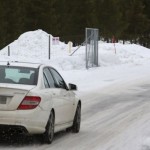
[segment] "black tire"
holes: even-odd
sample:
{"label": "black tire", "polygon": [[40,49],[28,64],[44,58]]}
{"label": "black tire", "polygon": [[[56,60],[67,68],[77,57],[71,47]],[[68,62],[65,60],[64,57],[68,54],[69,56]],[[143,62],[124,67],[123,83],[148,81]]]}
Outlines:
{"label": "black tire", "polygon": [[81,106],[79,103],[76,110],[76,114],[75,115],[73,124],[72,129],[73,134],[74,133],[78,133],[80,130],[81,116]]}
{"label": "black tire", "polygon": [[51,112],[49,119],[46,126],[46,130],[44,134],[44,143],[51,144],[53,140],[54,136],[54,123],[55,121],[54,114],[55,113]]}

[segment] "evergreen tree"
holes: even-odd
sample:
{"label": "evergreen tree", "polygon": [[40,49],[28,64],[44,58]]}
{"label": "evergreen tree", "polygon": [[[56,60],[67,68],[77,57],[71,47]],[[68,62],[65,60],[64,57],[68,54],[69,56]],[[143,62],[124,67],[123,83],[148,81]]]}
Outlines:
{"label": "evergreen tree", "polygon": [[1,31],[0,29],[0,36],[1,42],[2,42],[0,46],[1,48],[12,42],[17,37],[17,33],[19,29],[17,23],[18,25],[17,18],[18,20],[17,11],[17,0],[16,1],[10,0],[4,0],[6,1],[1,0],[0,3],[0,18],[1,22],[0,27]]}
{"label": "evergreen tree", "polygon": [[67,0],[69,1],[64,1],[66,6],[64,12],[65,20],[63,22],[63,26],[64,38],[70,40],[74,41],[74,43],[78,44],[82,43],[85,39],[84,40],[85,34],[85,27],[87,27],[86,5],[87,4],[86,1],[74,0],[71,1]]}
{"label": "evergreen tree", "polygon": [[147,22],[148,22],[146,26],[145,25],[145,30],[143,34],[140,38],[140,43],[145,46],[150,48],[150,1],[148,0],[143,0],[144,8],[144,14],[145,14],[147,18]]}
{"label": "evergreen tree", "polygon": [[7,23],[7,22],[5,18],[6,16],[6,12],[5,12],[3,0],[0,0],[0,21],[1,19],[0,28],[0,42],[1,40],[0,45],[0,49],[4,47],[6,43],[6,38],[7,34],[6,36],[7,27],[6,29]]}
{"label": "evergreen tree", "polygon": [[119,37],[126,26],[126,25],[122,18],[122,14],[120,10],[119,0],[95,0],[95,3],[96,13],[98,21],[98,25],[97,25],[99,28],[103,37],[106,38],[107,42],[114,34],[114,36]]}
{"label": "evergreen tree", "polygon": [[128,0],[126,1],[122,0],[122,5],[124,13],[124,20],[128,23],[128,27],[126,29],[123,34],[124,34],[126,38],[130,40],[131,42],[135,42],[135,44],[138,40],[147,29],[146,29],[148,25],[148,20],[143,10],[144,10],[144,6],[142,1],[140,0]]}
{"label": "evergreen tree", "polygon": [[150,4],[149,0],[88,0],[84,1],[76,0],[38,0],[0,0],[0,18],[1,22],[0,27],[0,49],[7,45],[13,41],[18,38],[18,36],[25,32],[34,30],[41,29],[55,36],[60,36],[62,41],[72,41],[79,44],[83,42],[85,37],[85,27],[94,28],[98,28],[100,32],[100,36],[104,38],[108,41],[112,38],[113,35],[119,39],[128,40],[135,42],[139,42],[143,45],[150,46]]}

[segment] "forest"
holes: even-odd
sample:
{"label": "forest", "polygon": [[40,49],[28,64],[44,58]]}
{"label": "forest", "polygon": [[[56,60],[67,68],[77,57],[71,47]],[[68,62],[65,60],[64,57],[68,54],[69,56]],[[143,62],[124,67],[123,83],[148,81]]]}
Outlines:
{"label": "forest", "polygon": [[150,47],[150,0],[0,0],[0,21],[1,19],[0,28],[0,49],[1,49],[18,38],[22,34],[25,32],[34,30],[41,29],[45,31],[54,36],[59,36],[61,41],[65,42],[72,41],[76,44],[81,44],[85,39],[85,28],[99,28],[99,38],[108,42],[110,42],[113,36],[118,40],[122,40],[123,42],[128,41],[142,45],[146,47]]}

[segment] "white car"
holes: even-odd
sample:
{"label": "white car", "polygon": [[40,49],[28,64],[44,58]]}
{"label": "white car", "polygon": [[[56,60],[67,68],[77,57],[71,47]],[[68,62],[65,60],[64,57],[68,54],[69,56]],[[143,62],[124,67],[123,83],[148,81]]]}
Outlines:
{"label": "white car", "polygon": [[46,65],[33,63],[13,62],[0,62],[0,130],[17,130],[22,133],[35,134],[40,134],[45,143],[51,143],[54,137],[54,133],[62,130],[70,128],[74,133],[78,133],[80,129],[81,115],[81,101],[72,90],[77,90],[77,86],[73,84],[69,84],[69,88],[59,73],[55,69],[50,66]]}

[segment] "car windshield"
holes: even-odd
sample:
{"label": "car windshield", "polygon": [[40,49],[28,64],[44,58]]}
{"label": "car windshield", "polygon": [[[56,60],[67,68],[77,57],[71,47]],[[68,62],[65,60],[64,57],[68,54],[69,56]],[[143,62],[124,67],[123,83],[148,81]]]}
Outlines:
{"label": "car windshield", "polygon": [[37,85],[38,69],[36,68],[20,67],[16,66],[18,67],[12,66],[0,66],[0,83],[18,84],[33,85]]}

